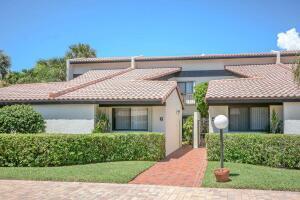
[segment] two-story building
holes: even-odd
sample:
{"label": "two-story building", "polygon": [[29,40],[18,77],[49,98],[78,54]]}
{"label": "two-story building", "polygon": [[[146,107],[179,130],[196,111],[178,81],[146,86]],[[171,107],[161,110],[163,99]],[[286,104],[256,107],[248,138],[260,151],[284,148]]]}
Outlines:
{"label": "two-story building", "polygon": [[[67,61],[67,81],[54,83],[20,84],[7,87],[0,89],[0,104],[5,105],[23,103],[32,104],[35,109],[43,115],[47,124],[46,132],[53,133],[91,133],[94,127],[97,114],[102,113],[106,114],[109,119],[112,131],[149,131],[165,133],[167,154],[172,152],[181,146],[182,118],[192,115],[196,110],[193,94],[194,86],[202,82],[209,82],[207,101],[210,106],[209,111],[210,117],[210,132],[215,131],[212,121],[217,114],[226,114],[229,118],[229,131],[267,131],[270,123],[270,113],[274,108],[284,122],[285,132],[299,132],[300,112],[300,91],[292,84],[291,65],[300,51],[283,51],[281,52],[252,53],[181,56],[155,57],[138,56],[134,57],[90,58],[71,59]],[[276,90],[281,85],[286,87],[280,87],[280,93]],[[293,91],[289,90],[293,85]],[[291,96],[286,98],[287,94]]]}

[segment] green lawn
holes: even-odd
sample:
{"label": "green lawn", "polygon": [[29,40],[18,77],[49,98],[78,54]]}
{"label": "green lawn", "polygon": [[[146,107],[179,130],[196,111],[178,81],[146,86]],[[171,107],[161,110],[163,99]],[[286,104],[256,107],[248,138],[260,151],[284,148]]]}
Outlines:
{"label": "green lawn", "polygon": [[92,164],[80,165],[69,166],[55,167],[0,167],[0,179],[11,179],[34,180],[44,180],[67,181],[75,181],[98,182],[121,183],[127,183],[139,174],[153,165],[156,162],[148,161],[124,161],[120,162],[112,162]]}
{"label": "green lawn", "polygon": [[215,181],[215,177],[213,171],[219,167],[219,162],[209,161],[208,164],[203,183],[203,187],[241,188],[261,189],[278,190],[300,191],[300,170],[295,170],[274,168],[254,165],[234,163],[225,163],[225,167],[230,168],[230,177],[231,181],[224,183],[219,183]]}

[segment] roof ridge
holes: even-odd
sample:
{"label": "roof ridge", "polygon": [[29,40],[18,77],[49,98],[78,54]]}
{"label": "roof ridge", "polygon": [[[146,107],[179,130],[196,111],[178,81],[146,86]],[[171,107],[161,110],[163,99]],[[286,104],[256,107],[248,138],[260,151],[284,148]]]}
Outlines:
{"label": "roof ridge", "polygon": [[72,86],[69,88],[63,89],[59,91],[49,92],[48,97],[51,98],[55,98],[64,94],[75,91],[76,90],[86,87],[93,84],[98,83],[102,81],[107,80],[120,75],[128,72],[134,69],[132,68],[128,68],[123,70],[122,70],[118,72],[112,74],[95,80],[89,81],[88,82],[73,86]]}
{"label": "roof ridge", "polygon": [[[238,53],[216,54],[196,54],[192,55],[172,56],[144,56],[136,58],[136,61],[144,61],[159,60],[164,59],[162,60],[185,59],[220,59],[224,58],[245,57],[255,57],[272,56],[276,56],[276,52],[245,52],[243,53]],[[81,58],[69,59],[70,63],[79,63],[100,62],[130,62],[131,57],[125,56],[123,57],[108,57],[86,58]],[[288,51],[280,51],[281,55],[284,56],[295,56],[300,53],[300,51],[298,50],[292,50]]]}
{"label": "roof ridge", "polygon": [[262,63],[254,64],[248,63],[250,64],[234,64],[224,65],[225,69],[227,67],[231,67],[246,66],[254,66],[269,65],[276,65],[276,63]]}
{"label": "roof ridge", "polygon": [[233,81],[248,80],[252,80],[267,79],[264,77],[246,77],[244,78],[233,78],[223,79],[211,80],[208,82],[229,82]]}
{"label": "roof ridge", "polygon": [[224,66],[224,68],[225,70],[238,75],[246,78],[253,78],[256,76],[250,76],[246,75],[241,72],[238,72],[234,70],[226,68],[230,66]]}
{"label": "roof ridge", "polygon": [[[173,68],[177,68],[177,70],[173,71],[168,71],[160,74],[154,75],[153,76],[149,75],[149,76],[143,79],[144,80],[149,80],[153,81],[153,79],[159,78],[169,75],[176,73],[182,70],[182,68],[180,67],[171,67]],[[159,69],[157,68],[150,68],[153,69]],[[167,69],[171,69],[169,68],[164,68]]]}

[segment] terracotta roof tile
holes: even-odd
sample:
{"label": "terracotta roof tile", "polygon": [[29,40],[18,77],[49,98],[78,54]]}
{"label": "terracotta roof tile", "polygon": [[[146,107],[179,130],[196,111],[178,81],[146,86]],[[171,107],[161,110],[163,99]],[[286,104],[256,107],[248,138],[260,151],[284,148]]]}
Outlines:
{"label": "terracotta roof tile", "polygon": [[120,100],[124,101],[129,100],[157,100],[164,104],[166,96],[170,94],[177,86],[176,82],[172,81],[156,81],[152,80],[166,75],[180,71],[180,68],[167,68],[145,69],[135,69],[129,68],[122,70],[92,70],[70,81],[65,82],[49,83],[23,84],[15,85],[3,88],[0,88],[0,102],[5,102],[6,103],[18,101],[19,102],[50,101],[69,101],[102,100],[100,101],[109,100]]}
{"label": "terracotta roof tile", "polygon": [[210,81],[206,97],[206,100],[209,102],[218,100],[220,101],[224,100],[247,99],[274,99],[300,98],[300,89],[297,85],[293,80],[292,67],[294,67],[290,64],[265,64],[263,65],[248,65],[230,66],[226,66],[225,69],[234,73],[244,76],[244,78],[217,80]]}

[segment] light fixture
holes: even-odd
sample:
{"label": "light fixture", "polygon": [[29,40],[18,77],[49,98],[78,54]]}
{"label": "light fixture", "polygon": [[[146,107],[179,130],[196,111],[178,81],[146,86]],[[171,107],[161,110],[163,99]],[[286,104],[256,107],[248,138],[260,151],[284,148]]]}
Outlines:
{"label": "light fixture", "polygon": [[216,127],[216,128],[221,129],[225,129],[228,125],[228,118],[224,115],[218,115],[216,118],[215,116],[214,123]]}
{"label": "light fixture", "polygon": [[215,126],[219,129],[220,129],[220,156],[221,168],[224,168],[224,150],[223,133],[223,129],[225,129],[228,125],[228,118],[224,115],[217,115],[219,116],[215,117],[214,122]]}

